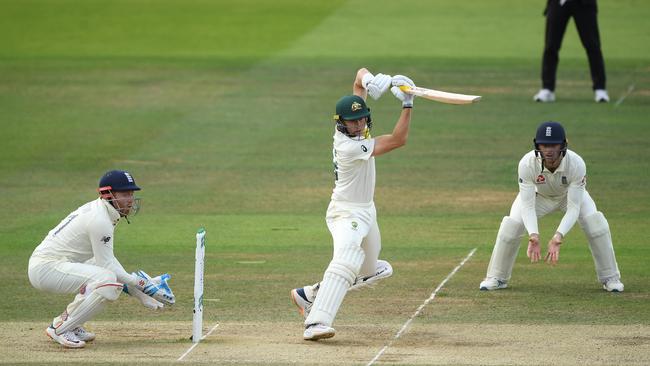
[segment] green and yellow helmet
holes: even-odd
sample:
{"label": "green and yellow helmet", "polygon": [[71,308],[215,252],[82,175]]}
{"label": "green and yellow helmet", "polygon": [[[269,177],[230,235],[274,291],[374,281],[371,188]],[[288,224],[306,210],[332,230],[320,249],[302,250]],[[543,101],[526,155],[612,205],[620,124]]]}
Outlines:
{"label": "green and yellow helmet", "polygon": [[372,126],[370,109],[366,104],[365,100],[359,96],[355,95],[348,95],[341,98],[336,104],[336,113],[334,116],[334,121],[336,122],[338,131],[350,136],[344,123],[343,122],[347,120],[357,120],[367,116],[367,126],[369,131]]}

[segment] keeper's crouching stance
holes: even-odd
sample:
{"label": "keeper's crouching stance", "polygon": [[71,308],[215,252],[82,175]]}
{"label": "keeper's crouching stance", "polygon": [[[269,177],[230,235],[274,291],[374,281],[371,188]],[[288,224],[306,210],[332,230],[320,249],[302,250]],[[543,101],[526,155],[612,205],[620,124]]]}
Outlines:
{"label": "keeper's crouching stance", "polygon": [[167,284],[169,274],[153,278],[141,271],[131,274],[127,273],[113,254],[113,241],[114,227],[122,217],[126,219],[137,212],[139,199],[134,198],[134,191],[140,190],[129,173],[122,171],[109,171],[101,178],[99,188],[100,198],[81,206],[58,224],[34,251],[29,261],[28,273],[31,284],[37,289],[53,293],[77,293],[76,297],[61,314],[55,317],[46,332],[49,337],[65,347],[72,348],[83,348],[85,343],[95,339],[95,335],[85,329],[82,325],[103,310],[108,303],[117,300],[121,292],[126,292],[135,297],[145,306],[152,309],[162,308],[164,303],[173,305],[175,298]]}
{"label": "keeper's crouching stance", "polygon": [[[407,141],[413,103],[413,96],[405,94],[398,87],[402,85],[414,86],[413,82],[406,76],[373,75],[363,67],[357,73],[353,86],[353,95],[345,96],[339,100],[336,106],[333,158],[335,174],[335,185],[326,216],[326,221],[333,239],[333,256],[320,283],[291,290],[291,298],[305,318],[303,339],[315,340],[333,337],[336,332],[331,326],[347,291],[371,285],[393,273],[389,263],[378,259],[381,248],[381,241],[373,198],[375,185],[375,157],[403,146]],[[369,109],[365,101],[368,94],[376,100],[392,85],[391,91],[402,103],[402,111],[392,133],[374,138],[370,134],[372,123]]]}
{"label": "keeper's crouching stance", "polygon": [[520,191],[511,208],[509,216],[504,217],[500,226],[488,268],[485,280],[480,283],[479,290],[493,290],[506,288],[510,278],[521,240],[527,231],[529,236],[527,254],[533,263],[541,260],[538,224],[537,219],[558,210],[565,212],[555,234],[548,243],[548,250],[545,260],[554,265],[559,259],[560,246],[565,236],[577,220],[586,235],[593,258],[598,280],[608,292],[623,292],[624,286],[620,280],[620,274],[617,264],[608,223],[603,214],[597,210],[595,203],[585,188],[586,184],[586,167],[582,157],[567,148],[567,139],[563,128],[558,122],[545,122],[538,127],[534,143],[535,149],[527,154],[521,159],[518,169]]}

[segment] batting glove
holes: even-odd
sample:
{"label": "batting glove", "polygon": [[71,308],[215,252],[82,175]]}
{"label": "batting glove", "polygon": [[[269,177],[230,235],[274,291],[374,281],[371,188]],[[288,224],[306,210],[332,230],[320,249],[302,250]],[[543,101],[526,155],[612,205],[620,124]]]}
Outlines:
{"label": "batting glove", "polygon": [[402,108],[413,108],[414,95],[409,94],[402,91],[399,86],[415,87],[414,82],[409,78],[403,75],[394,75],[391,80],[392,88],[391,86],[391,91],[397,99],[402,100]]}
{"label": "batting glove", "polygon": [[376,100],[380,98],[383,93],[387,91],[391,84],[392,79],[390,75],[386,75],[381,73],[374,75],[370,73],[366,73],[362,78],[362,83],[363,87],[367,90],[369,96]]}

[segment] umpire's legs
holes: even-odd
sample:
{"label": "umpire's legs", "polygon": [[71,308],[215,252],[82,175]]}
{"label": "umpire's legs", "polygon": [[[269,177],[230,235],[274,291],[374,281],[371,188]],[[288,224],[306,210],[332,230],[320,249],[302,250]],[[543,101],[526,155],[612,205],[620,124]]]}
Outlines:
{"label": "umpire's legs", "polygon": [[559,52],[568,22],[571,16],[571,10],[568,3],[561,7],[558,1],[549,1],[546,15],[545,38],[545,43],[542,62],[542,84],[543,88],[554,91],[556,84],[556,74],[559,61]]}
{"label": "umpire's legs", "polygon": [[589,63],[593,89],[606,89],[606,78],[604,61],[602,53],[597,20],[597,8],[595,3],[588,5],[582,5],[577,8],[575,13],[574,18],[581,42],[587,54]]}

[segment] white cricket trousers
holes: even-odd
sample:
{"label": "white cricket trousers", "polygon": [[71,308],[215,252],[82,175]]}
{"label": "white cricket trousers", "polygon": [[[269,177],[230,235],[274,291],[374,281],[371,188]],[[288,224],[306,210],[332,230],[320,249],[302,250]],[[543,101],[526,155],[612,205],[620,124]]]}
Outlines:
{"label": "white cricket trousers", "polygon": [[[97,288],[109,286],[113,288],[118,292],[121,288],[121,284],[117,283],[116,274],[105,268],[87,263],[80,263],[68,262],[61,260],[51,260],[31,257],[29,261],[28,274],[30,282],[36,289],[42,290],[48,292],[62,294],[69,294],[76,293],[75,299],[68,305],[63,313],[53,319],[53,324],[61,323],[67,316],[67,314],[72,314],[87,297]],[[115,293],[115,298],[119,297],[119,293]]]}
{"label": "white cricket trousers", "polygon": [[[553,212],[558,211],[566,212],[567,204],[567,199],[566,195],[560,199],[547,197],[539,195],[536,195],[535,200],[535,208],[538,219],[546,215]],[[597,210],[595,203],[587,191],[585,190],[580,208],[579,217],[582,218],[595,214]],[[512,205],[509,217],[518,221],[523,225],[521,200],[519,193]]]}

